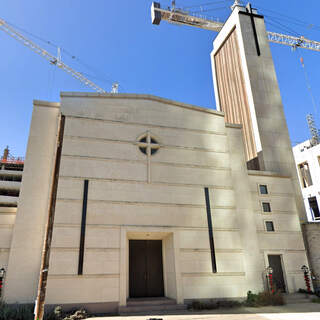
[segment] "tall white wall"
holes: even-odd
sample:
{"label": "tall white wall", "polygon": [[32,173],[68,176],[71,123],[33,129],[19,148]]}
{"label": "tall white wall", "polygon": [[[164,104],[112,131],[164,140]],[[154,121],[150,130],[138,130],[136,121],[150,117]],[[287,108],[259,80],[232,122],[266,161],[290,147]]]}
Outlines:
{"label": "tall white wall", "polygon": [[54,164],[59,116],[59,104],[38,101],[34,101],[34,106],[28,143],[24,167],[23,178],[20,191],[19,203],[11,244],[4,294],[5,301],[9,303],[31,303],[35,300],[40,272],[40,266],[43,244],[43,240],[48,211],[48,207],[49,193],[52,180],[52,172]]}
{"label": "tall white wall", "polygon": [[[132,239],[162,240],[165,294],[180,303],[194,299],[231,298],[245,297],[248,290],[259,291],[263,289],[264,255],[267,251],[282,250],[285,261],[294,260],[295,265],[306,262],[300,232],[296,229],[297,215],[288,215],[288,233],[261,235],[261,222],[255,207],[259,204],[257,190],[252,190],[252,178],[245,165],[241,126],[225,124],[223,113],[183,104],[151,96],[70,93],[62,95],[61,110],[57,104],[36,103],[32,121],[19,207],[11,245],[5,295],[7,302],[32,302],[36,295],[44,231],[48,209],[49,192],[55,155],[59,112],[66,116],[47,290],[46,303],[84,306],[93,311],[116,311],[119,305],[125,307],[129,293],[129,261],[128,242]],[[78,275],[78,264],[83,194],[83,183],[86,178],[89,182],[83,275]],[[212,273],[212,267],[204,187],[209,188],[217,269],[217,273]],[[146,131],[158,139],[160,150],[149,159],[139,149],[137,140]],[[290,186],[291,180],[278,174],[255,171],[254,176],[261,183],[268,183],[271,174],[273,191]],[[293,196],[287,196],[284,201],[273,200],[283,212],[287,206],[296,214]],[[285,225],[279,216],[279,224]],[[290,256],[288,251],[298,253]],[[277,240],[281,235],[281,243]]]}
{"label": "tall white wall", "polygon": [[[125,306],[128,295],[128,239],[161,239],[163,243],[165,289],[167,296],[175,299],[180,303],[187,299],[230,297],[246,296],[246,283],[243,251],[237,216],[234,209],[237,205],[230,165],[230,147],[222,113],[149,96],[130,95],[104,96],[92,94],[70,94],[62,95],[61,109],[66,118],[65,132],[62,155],[48,285],[47,303],[104,303],[106,308],[118,303]],[[77,276],[80,228],[84,178],[89,180],[86,240],[83,275]],[[209,239],[204,190],[206,185],[210,190],[218,269],[218,274],[212,274]],[[147,131],[156,136],[161,148],[151,159],[149,171],[147,158],[137,147],[137,138]],[[62,291],[58,289],[67,282],[67,288]],[[241,142],[237,141],[238,148],[242,148]],[[85,285],[87,290],[77,290]],[[148,172],[152,175],[148,184]],[[97,285],[105,289],[97,290]]]}

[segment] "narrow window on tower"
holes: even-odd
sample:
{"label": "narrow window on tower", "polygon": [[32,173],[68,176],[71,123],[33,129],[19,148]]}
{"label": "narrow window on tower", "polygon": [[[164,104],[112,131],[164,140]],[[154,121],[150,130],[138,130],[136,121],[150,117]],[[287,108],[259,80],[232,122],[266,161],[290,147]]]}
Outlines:
{"label": "narrow window on tower", "polygon": [[308,163],[306,162],[305,162],[298,165],[299,172],[301,184],[303,188],[306,188],[312,185],[313,184],[312,181],[310,172]]}
{"label": "narrow window on tower", "polygon": [[265,221],[265,225],[267,233],[268,232],[273,232],[275,231],[273,221]]}
{"label": "narrow window on tower", "polygon": [[261,203],[262,207],[262,211],[265,213],[267,213],[271,212],[271,207],[270,202],[263,202]]}
{"label": "narrow window on tower", "polygon": [[311,213],[313,217],[313,220],[320,220],[320,214],[318,205],[316,197],[310,197],[312,198],[308,198],[308,200],[310,208]]}
{"label": "narrow window on tower", "polygon": [[268,190],[267,185],[259,185],[259,192],[261,195],[265,195],[268,194]]}

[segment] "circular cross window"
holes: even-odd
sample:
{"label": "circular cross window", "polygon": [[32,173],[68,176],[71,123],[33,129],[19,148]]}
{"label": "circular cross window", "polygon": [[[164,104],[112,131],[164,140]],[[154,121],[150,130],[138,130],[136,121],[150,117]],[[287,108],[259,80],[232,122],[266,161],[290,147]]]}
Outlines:
{"label": "circular cross window", "polygon": [[147,155],[152,155],[156,153],[159,150],[160,146],[156,139],[149,134],[151,133],[146,133],[145,135],[141,136],[139,140],[138,141],[138,145],[141,152]]}

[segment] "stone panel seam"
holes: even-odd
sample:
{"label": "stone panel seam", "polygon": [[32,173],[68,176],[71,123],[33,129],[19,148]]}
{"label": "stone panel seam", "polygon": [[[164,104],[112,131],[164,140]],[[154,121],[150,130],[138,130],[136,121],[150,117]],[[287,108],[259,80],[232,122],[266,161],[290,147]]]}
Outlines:
{"label": "stone panel seam", "polygon": [[278,253],[280,251],[287,253],[303,253],[306,251],[303,249],[284,249],[286,248],[281,249],[265,248],[261,249],[260,248],[260,253],[268,252],[266,253],[273,252]]}
{"label": "stone panel seam", "polygon": [[[86,251],[93,252],[119,252],[120,248],[120,247],[101,248],[96,248],[86,247]],[[52,251],[69,252],[76,252],[76,254],[79,250],[79,247],[52,247],[51,249]]]}
{"label": "stone panel seam", "polygon": [[[150,186],[146,181],[141,180],[129,180],[123,179],[101,178],[95,177],[73,176],[68,176],[62,175],[58,177],[60,178],[58,179],[70,179],[78,180],[89,179],[92,181],[96,181],[117,182],[129,184],[131,183],[136,184],[142,184]],[[179,183],[157,182],[152,182],[151,184],[155,186],[170,186],[194,188],[198,189],[199,188],[203,188],[203,184],[187,184]],[[227,186],[209,185],[205,185],[212,189],[229,190],[233,190],[233,186]]]}
{"label": "stone panel seam", "polygon": [[212,273],[204,272],[200,272],[198,273],[182,273],[182,276],[185,277],[209,277],[226,276],[245,276],[245,272],[222,272]]}
{"label": "stone panel seam", "polygon": [[[229,154],[229,151],[221,151],[213,149],[207,148],[195,147],[181,146],[177,145],[173,145],[159,144],[161,148],[168,149],[182,149],[200,152],[206,152],[224,154]],[[68,135],[64,136],[69,139],[75,140],[77,139],[81,140],[98,141],[104,142],[119,143],[124,144],[137,145],[137,141],[134,140],[128,141],[112,139],[101,138],[87,137],[76,136]]]}
{"label": "stone panel seam", "polygon": [[[122,227],[137,227],[152,228],[156,227],[165,228],[175,228],[185,230],[194,230],[203,231],[209,229],[206,227],[182,226],[170,225],[145,225],[123,224],[87,224],[87,228],[98,229],[114,229],[118,230]],[[56,223],[54,224],[55,228],[79,228],[81,224],[66,224]],[[219,232],[238,232],[241,230],[237,228],[213,228],[214,231]]]}
{"label": "stone panel seam", "polygon": [[282,197],[290,198],[294,198],[294,194],[292,193],[269,193],[266,195],[262,195],[257,193],[257,191],[251,191],[252,196],[253,195],[256,195],[257,199],[259,197],[260,200],[264,200],[265,199],[274,197],[275,198],[284,198]]}
{"label": "stone panel seam", "polygon": [[121,275],[117,274],[85,274],[81,275],[73,274],[49,274],[48,278],[52,279],[56,279],[77,278],[81,279],[92,278],[117,278]]}
{"label": "stone panel seam", "polygon": [[[195,249],[185,248],[181,248],[180,251],[183,252],[195,253],[199,252],[210,253],[210,249]],[[243,253],[243,250],[241,249],[216,249],[216,252],[219,253]]]}
{"label": "stone panel seam", "polygon": [[[124,201],[104,200],[89,200],[88,203],[97,203],[102,202],[114,204],[118,204],[139,205],[143,205],[141,206],[148,205],[163,206],[168,207],[172,206],[176,207],[176,206],[180,207],[199,208],[205,208],[205,206],[203,205],[183,204],[171,203],[147,202]],[[71,202],[78,202],[82,200],[80,199],[59,198],[58,197],[57,201],[66,202],[64,201]],[[234,210],[237,209],[233,206],[214,206],[211,208],[216,209],[230,209]]]}
{"label": "stone panel seam", "polygon": [[289,234],[287,233],[299,235],[301,234],[301,231],[295,230],[280,230],[269,232],[265,230],[257,230],[257,233],[264,234],[269,234],[267,235],[276,234]]}
{"label": "stone panel seam", "polygon": [[[151,160],[151,163],[154,165],[170,166],[174,167],[195,168],[204,169],[208,169],[220,171],[230,171],[232,170],[228,167],[224,167],[210,166],[191,164],[187,164],[168,162],[164,162]],[[132,160],[134,159],[128,160],[127,159],[115,158],[98,157],[90,156],[92,157],[87,156],[77,155],[64,154],[61,156],[69,158],[76,158],[90,160],[95,160],[109,162],[116,162],[116,163],[120,162],[139,163],[146,164],[147,160]],[[1,185],[0,188],[1,190]]]}
{"label": "stone panel seam", "polygon": [[80,119],[95,121],[105,122],[110,123],[120,124],[143,127],[148,127],[166,129],[170,129],[182,131],[186,131],[203,133],[207,133],[217,135],[226,135],[226,133],[209,130],[200,129],[196,129],[181,127],[176,127],[168,126],[153,124],[146,123],[132,122],[120,120],[117,120],[105,119],[97,117],[93,118],[89,117],[81,116],[70,115],[66,115],[67,118]]}

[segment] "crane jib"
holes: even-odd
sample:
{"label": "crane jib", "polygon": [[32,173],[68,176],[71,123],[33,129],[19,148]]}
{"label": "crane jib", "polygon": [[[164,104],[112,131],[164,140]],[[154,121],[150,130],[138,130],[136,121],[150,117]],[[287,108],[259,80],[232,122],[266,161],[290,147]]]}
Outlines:
{"label": "crane jib", "polygon": [[[198,16],[189,13],[183,10],[175,8],[162,9],[159,2],[153,2],[151,6],[151,11],[152,23],[156,25],[160,24],[161,20],[164,20],[170,23],[191,26],[201,28],[207,30],[218,32],[223,28],[224,22],[216,20],[209,19],[203,16]],[[290,46],[294,48],[300,47],[301,48],[320,52],[320,42],[308,39],[304,37],[296,37],[292,36],[268,31],[267,34],[269,42]]]}
{"label": "crane jib", "polygon": [[20,42],[33,51],[48,60],[51,64],[55,65],[61,69],[68,73],[76,79],[81,82],[87,86],[100,93],[106,93],[106,91],[84,76],[79,72],[76,71],[58,59],[58,58],[46,51],[16,30],[2,19],[0,19],[0,28],[10,36]]}

